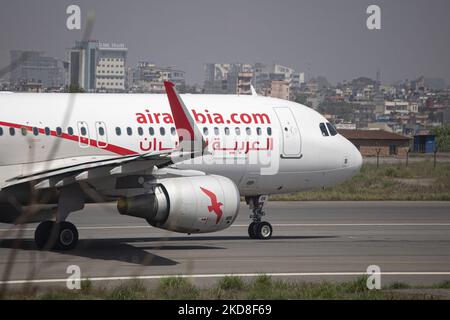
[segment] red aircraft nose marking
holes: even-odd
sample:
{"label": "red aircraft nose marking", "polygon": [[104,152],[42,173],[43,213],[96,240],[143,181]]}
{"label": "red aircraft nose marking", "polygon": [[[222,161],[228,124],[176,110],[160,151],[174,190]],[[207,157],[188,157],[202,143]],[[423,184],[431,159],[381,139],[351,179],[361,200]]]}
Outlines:
{"label": "red aircraft nose marking", "polygon": [[217,197],[216,194],[202,187],[199,188],[209,197],[211,201],[211,205],[207,207],[209,212],[215,211],[214,212],[217,216],[216,220],[216,224],[218,224],[223,214],[223,213],[220,207],[224,204],[222,203],[217,201]]}

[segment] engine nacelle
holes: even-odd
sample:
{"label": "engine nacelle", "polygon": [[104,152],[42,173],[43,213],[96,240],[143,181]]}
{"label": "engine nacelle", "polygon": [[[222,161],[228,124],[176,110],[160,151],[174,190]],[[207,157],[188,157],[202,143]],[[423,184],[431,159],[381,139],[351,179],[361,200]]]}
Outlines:
{"label": "engine nacelle", "polygon": [[118,203],[118,209],[121,214],[144,218],[153,226],[164,229],[184,233],[205,233],[223,230],[231,225],[236,218],[239,209],[240,195],[234,182],[222,176],[209,175],[203,176],[168,178],[159,180],[154,193],[120,199]]}

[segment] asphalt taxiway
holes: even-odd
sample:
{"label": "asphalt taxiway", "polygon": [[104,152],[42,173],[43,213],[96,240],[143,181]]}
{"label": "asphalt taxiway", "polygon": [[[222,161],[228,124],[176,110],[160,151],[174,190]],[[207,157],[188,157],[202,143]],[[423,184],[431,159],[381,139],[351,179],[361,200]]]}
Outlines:
{"label": "asphalt taxiway", "polygon": [[271,240],[250,240],[247,233],[249,209],[242,203],[237,221],[228,229],[217,233],[189,236],[152,228],[143,220],[119,215],[114,205],[88,205],[83,211],[70,215],[69,220],[77,225],[80,235],[79,245],[75,250],[64,252],[44,252],[36,249],[33,238],[35,224],[22,227],[0,224],[0,281],[11,285],[65,283],[68,276],[67,267],[71,265],[79,265],[82,277],[105,283],[137,277],[142,279],[155,280],[168,275],[190,275],[200,282],[207,281],[226,274],[237,274],[250,277],[262,273],[270,274],[274,277],[282,277],[308,281],[325,280],[347,280],[366,273],[368,266],[375,265],[380,267],[384,282],[399,281],[415,284],[430,284],[450,279],[450,202],[269,202],[265,219],[273,224],[274,234]]}

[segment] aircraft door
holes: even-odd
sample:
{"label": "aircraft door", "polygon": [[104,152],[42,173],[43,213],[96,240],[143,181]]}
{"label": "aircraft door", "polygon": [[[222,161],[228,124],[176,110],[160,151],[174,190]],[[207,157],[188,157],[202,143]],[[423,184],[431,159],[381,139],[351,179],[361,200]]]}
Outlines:
{"label": "aircraft door", "polygon": [[84,121],[78,121],[78,127],[79,141],[79,145],[81,148],[85,148],[89,147],[90,142],[89,129],[88,124]]}
{"label": "aircraft door", "polygon": [[298,125],[293,113],[290,108],[286,107],[275,107],[274,109],[280,122],[282,133],[283,140],[282,151],[282,158],[301,158],[301,137]]}
{"label": "aircraft door", "polygon": [[96,141],[97,147],[101,148],[105,148],[108,146],[108,142],[107,129],[105,123],[100,121],[98,121],[95,123],[96,129],[96,133],[97,139]]}

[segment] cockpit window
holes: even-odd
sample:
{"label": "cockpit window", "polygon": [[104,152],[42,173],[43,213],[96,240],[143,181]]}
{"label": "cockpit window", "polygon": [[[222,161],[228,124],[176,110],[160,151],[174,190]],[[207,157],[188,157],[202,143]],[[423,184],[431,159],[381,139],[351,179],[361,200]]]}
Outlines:
{"label": "cockpit window", "polygon": [[329,136],[329,134],[324,123],[320,123],[320,129],[322,133],[323,136]]}
{"label": "cockpit window", "polygon": [[331,135],[332,136],[333,136],[337,135],[337,131],[334,126],[330,123],[327,122],[326,124],[329,131]]}

